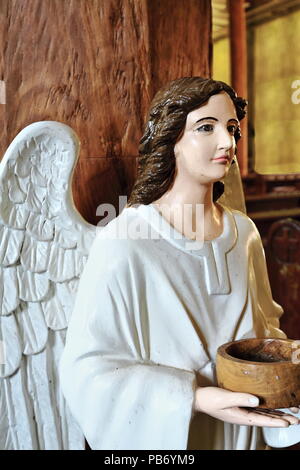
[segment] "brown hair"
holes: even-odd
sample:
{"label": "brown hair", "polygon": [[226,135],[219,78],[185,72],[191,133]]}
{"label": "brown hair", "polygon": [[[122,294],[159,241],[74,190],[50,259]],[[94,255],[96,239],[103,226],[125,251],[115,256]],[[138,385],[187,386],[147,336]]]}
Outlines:
{"label": "brown hair", "polygon": [[[174,146],[184,128],[188,113],[206,103],[211,96],[224,91],[230,96],[235,106],[238,119],[243,119],[246,113],[245,108],[248,102],[240,97],[236,93],[230,86],[223,82],[199,77],[184,77],[170,82],[157,92],[151,104],[144,134],[140,140],[139,151],[138,174],[132,191],[128,201],[128,206],[135,204],[149,204],[160,197],[169,189],[173,182],[175,173],[175,165]],[[214,201],[220,196],[224,190],[222,182],[215,182],[214,187]],[[237,143],[241,135],[239,127],[234,136]]]}

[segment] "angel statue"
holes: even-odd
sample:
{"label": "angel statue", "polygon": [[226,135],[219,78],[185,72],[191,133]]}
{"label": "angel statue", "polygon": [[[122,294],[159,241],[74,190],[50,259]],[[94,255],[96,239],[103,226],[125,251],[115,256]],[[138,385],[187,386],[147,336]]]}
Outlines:
{"label": "angel statue", "polygon": [[286,337],[278,327],[282,309],[272,298],[262,243],[256,227],[243,211],[242,189],[236,158],[236,143],[240,137],[240,122],[246,114],[246,101],[238,96],[232,88],[223,82],[197,77],[185,77],[173,81],[157,92],[151,105],[144,133],[140,141],[138,175],[127,205],[117,217],[99,230],[94,240],[80,280],[75,303],[68,328],[65,347],[59,367],[62,390],[70,409],[92,449],[199,449],[265,449],[263,429],[273,428],[275,432],[288,431],[288,425],[300,423],[294,414],[273,412],[263,413],[256,410],[258,398],[250,394],[233,392],[219,388],[216,381],[215,366],[216,353],[219,346],[230,341],[253,337]]}
{"label": "angel statue", "polygon": [[46,449],[50,450],[85,449],[85,442],[83,433],[71,414],[61,391],[58,369],[59,360],[64,346],[67,327],[79,279],[97,228],[87,223],[75,209],[71,191],[71,177],[79,152],[79,141],[72,129],[62,123],[45,121],[32,124],[21,131],[9,146],[0,164],[0,226],[1,234],[0,251],[1,273],[0,358],[0,450],[27,450]]}

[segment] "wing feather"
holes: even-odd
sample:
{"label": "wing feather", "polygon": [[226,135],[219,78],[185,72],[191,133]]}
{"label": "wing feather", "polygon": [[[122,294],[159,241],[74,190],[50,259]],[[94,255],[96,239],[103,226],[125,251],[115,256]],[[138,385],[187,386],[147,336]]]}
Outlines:
{"label": "wing feather", "polygon": [[22,248],[20,259],[21,264],[24,270],[27,270],[36,273],[40,273],[45,272],[47,268],[49,255],[50,251],[50,244],[46,241],[38,241],[26,233],[24,238],[24,242]]}
{"label": "wing feather", "polygon": [[77,246],[78,238],[78,234],[72,230],[72,226],[70,227],[62,227],[57,224],[55,226],[55,243],[61,247],[61,248],[66,249],[76,248]]}
{"label": "wing feather", "polygon": [[19,297],[21,300],[34,302],[35,301],[39,301],[45,299],[50,289],[50,284],[49,279],[47,273],[34,273],[24,269],[22,265],[17,265],[17,273],[19,292]]}
{"label": "wing feather", "polygon": [[50,241],[54,239],[54,223],[43,216],[39,214],[30,213],[27,221],[26,228],[26,232],[37,240],[44,241]]}
{"label": "wing feather", "polygon": [[0,449],[24,450],[37,449],[38,445],[36,430],[36,424],[34,418],[34,414],[26,384],[25,370],[24,365],[24,357],[21,366],[17,372],[8,378],[2,379],[0,390],[0,424],[1,428],[0,439]]}
{"label": "wing feather", "polygon": [[70,280],[80,275],[79,268],[79,264],[78,257],[80,257],[80,254],[78,254],[77,250],[71,249],[67,249],[61,248],[57,243],[53,243],[51,247],[49,259],[49,267],[48,265],[49,278],[54,282],[62,282]]}
{"label": "wing feather", "polygon": [[4,355],[5,363],[0,365],[0,377],[8,377],[15,373],[15,372],[19,367],[22,355],[22,344],[16,320],[14,315],[10,315],[6,316],[0,316],[0,332],[2,339],[3,343]]}
{"label": "wing feather", "polygon": [[40,213],[42,204],[46,198],[47,190],[48,189],[40,186],[37,186],[32,183],[30,183],[27,194],[25,204],[25,208],[29,211],[31,211],[35,213]]}
{"label": "wing feather", "polygon": [[24,238],[24,231],[12,229],[2,225],[0,225],[0,265],[5,266],[9,266],[15,264],[19,258]]}
{"label": "wing feather", "polygon": [[0,307],[1,315],[8,315],[16,309],[20,303],[19,296],[18,286],[17,271],[16,267],[6,267],[4,268],[0,266]]}
{"label": "wing feather", "polygon": [[9,191],[8,193],[10,201],[14,203],[21,203],[25,202],[26,198],[26,193],[22,190],[20,186],[19,181],[13,171],[10,171],[9,177],[8,180],[8,185]]}
{"label": "wing feather", "polygon": [[31,180],[33,185],[46,188],[47,186],[47,177],[42,174],[39,169],[38,166],[33,166],[31,170]]}
{"label": "wing feather", "polygon": [[34,151],[35,146],[33,140],[29,138],[20,143],[17,148],[15,154],[11,156],[11,163],[15,162],[14,170],[16,175],[20,178],[25,178],[30,175],[32,166],[31,165],[31,157]]}
{"label": "wing feather", "polygon": [[0,224],[16,229],[20,230],[25,228],[27,220],[29,216],[29,213],[23,205],[15,205],[4,196],[2,195],[0,202]]}
{"label": "wing feather", "polygon": [[53,330],[59,330],[63,329],[67,327],[70,315],[73,309],[74,302],[79,280],[75,278],[70,281],[61,283],[56,283],[52,285],[55,290],[54,295],[47,300],[41,303],[44,313],[46,322],[49,328]]}
{"label": "wing feather", "polygon": [[61,450],[61,434],[59,422],[59,416],[57,412],[53,387],[54,381],[51,359],[51,351],[46,347],[41,353],[27,356],[27,372],[28,388],[34,408],[35,419],[37,426],[38,439],[40,448],[51,450]]}
{"label": "wing feather", "polygon": [[15,312],[15,316],[23,346],[22,350],[23,354],[27,355],[36,354],[44,349],[46,345],[48,337],[48,329],[45,320],[44,312],[40,302],[22,302],[19,307]]}

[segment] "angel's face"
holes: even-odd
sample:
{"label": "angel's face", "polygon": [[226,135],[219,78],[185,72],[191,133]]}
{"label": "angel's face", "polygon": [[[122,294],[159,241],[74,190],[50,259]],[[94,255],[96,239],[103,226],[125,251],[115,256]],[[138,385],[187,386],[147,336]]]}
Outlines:
{"label": "angel's face", "polygon": [[226,92],[224,92],[211,96],[206,104],[190,112],[187,116],[186,124],[182,135],[175,145],[174,150],[176,161],[176,177],[185,180],[186,184],[194,182],[205,184],[214,182],[223,178],[228,171],[235,153],[235,143],[234,134],[239,125],[234,104],[229,96]]}

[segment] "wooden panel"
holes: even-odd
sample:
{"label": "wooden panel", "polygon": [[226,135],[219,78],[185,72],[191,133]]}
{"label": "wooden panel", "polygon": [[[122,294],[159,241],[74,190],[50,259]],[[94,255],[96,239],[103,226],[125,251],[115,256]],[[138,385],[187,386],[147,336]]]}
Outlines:
{"label": "wooden panel", "polygon": [[[81,155],[73,186],[76,204],[83,216],[92,222],[97,201],[110,201],[115,190],[115,198],[120,191],[127,194],[133,182],[139,140],[143,132],[144,119],[154,92],[162,83],[180,76],[194,74],[208,76],[210,69],[210,0],[189,0],[189,8],[179,0],[61,0],[1,0],[0,53],[0,79],[5,80],[7,92],[7,105],[1,105],[5,108],[4,125],[1,129],[0,154],[4,152],[8,144],[22,128],[35,121],[52,120],[64,122],[75,130],[81,141]],[[126,186],[120,184],[120,174],[123,170]],[[109,179],[105,180],[103,173],[109,171]],[[91,164],[82,163],[91,159]],[[108,159],[105,163],[96,162]]]}
{"label": "wooden panel", "polygon": [[189,0],[187,8],[187,3],[181,0],[148,0],[149,27],[151,50],[151,63],[154,91],[156,91],[166,82],[173,79],[185,76],[197,76],[210,77],[211,71],[212,52],[211,23],[211,0]]}
{"label": "wooden panel", "polygon": [[113,204],[116,210],[118,216],[119,196],[128,196],[131,190],[136,174],[136,159],[96,158],[90,158],[88,159],[80,159],[74,172],[73,183],[73,195],[75,205],[81,214],[84,214],[85,219],[89,222],[95,225],[99,224],[100,218],[96,216],[96,210],[99,205],[104,203]]}
{"label": "wooden panel", "polygon": [[4,55],[5,45],[8,37],[7,32],[8,27],[7,16],[8,4],[8,0],[0,0],[0,124],[0,160],[4,151],[8,145],[7,131],[6,100],[6,85],[5,62]]}
{"label": "wooden panel", "polygon": [[82,138],[82,158],[96,156],[127,156],[136,152],[135,144],[141,132],[141,112],[148,103],[148,81],[149,75],[147,55],[147,37],[143,23],[139,20],[143,15],[144,1],[116,0],[95,1],[59,0],[46,1],[42,0],[10,0],[8,4],[8,13],[9,33],[7,47],[5,51],[5,73],[7,82],[9,111],[8,134],[9,140],[26,125],[35,121],[48,119],[62,121],[72,126]]}

